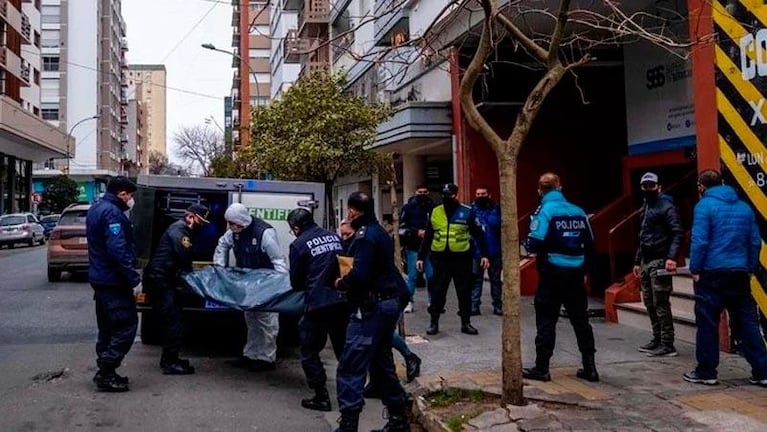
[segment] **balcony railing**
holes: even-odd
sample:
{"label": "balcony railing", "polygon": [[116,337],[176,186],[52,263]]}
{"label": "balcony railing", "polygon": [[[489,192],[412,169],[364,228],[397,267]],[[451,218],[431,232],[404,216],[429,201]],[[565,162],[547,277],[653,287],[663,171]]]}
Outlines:
{"label": "balcony railing", "polygon": [[311,61],[303,64],[300,72],[300,76],[304,78],[312,75],[316,73],[327,72],[330,66],[328,62],[316,61]]}
{"label": "balcony railing", "polygon": [[284,46],[284,52],[285,62],[294,63],[299,62],[301,55],[309,50],[309,40],[298,37],[298,31],[295,29],[290,29],[283,42]]}
{"label": "balcony railing", "polygon": [[27,83],[31,82],[30,81],[31,69],[30,64],[25,61],[23,61],[21,65],[21,69],[20,73],[21,75],[21,79]]}
{"label": "balcony railing", "polygon": [[29,18],[26,14],[22,13],[21,18],[22,16],[21,36],[30,44],[32,43],[31,34],[31,23]]}
{"label": "balcony railing", "polygon": [[329,24],[330,10],[329,0],[304,0],[303,8],[300,8],[298,14],[298,23],[299,29],[303,29],[308,24]]}

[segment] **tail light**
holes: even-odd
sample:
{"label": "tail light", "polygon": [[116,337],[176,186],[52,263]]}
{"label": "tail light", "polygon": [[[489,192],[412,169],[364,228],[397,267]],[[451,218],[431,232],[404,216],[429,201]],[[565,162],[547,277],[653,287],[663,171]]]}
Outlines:
{"label": "tail light", "polygon": [[28,229],[29,231],[30,226],[27,224],[25,224],[21,226],[21,230],[27,231]]}
{"label": "tail light", "polygon": [[53,230],[50,236],[50,240],[59,240],[61,235],[60,231],[57,230]]}

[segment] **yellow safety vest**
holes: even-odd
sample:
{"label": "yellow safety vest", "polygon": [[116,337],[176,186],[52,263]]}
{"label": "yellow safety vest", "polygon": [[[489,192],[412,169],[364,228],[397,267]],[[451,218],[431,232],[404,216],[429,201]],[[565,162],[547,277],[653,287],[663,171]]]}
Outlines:
{"label": "yellow safety vest", "polygon": [[463,205],[460,205],[454,214],[452,220],[448,220],[443,204],[433,209],[431,216],[431,224],[434,231],[434,235],[431,247],[431,251],[436,252],[467,252],[470,248],[470,234],[468,224],[468,219],[471,208]]}

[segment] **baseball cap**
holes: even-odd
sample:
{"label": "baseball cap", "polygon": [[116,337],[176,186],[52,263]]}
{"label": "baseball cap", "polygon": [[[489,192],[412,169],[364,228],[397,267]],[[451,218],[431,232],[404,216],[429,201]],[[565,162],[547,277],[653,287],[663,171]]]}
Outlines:
{"label": "baseball cap", "polygon": [[201,219],[202,222],[207,224],[209,222],[207,218],[209,212],[207,207],[203,205],[199,204],[192,204],[186,209],[187,213],[193,214]]}
{"label": "baseball cap", "polygon": [[650,172],[646,172],[641,178],[640,183],[640,185],[646,183],[655,183],[655,184],[659,183],[659,179],[657,175],[654,173]]}

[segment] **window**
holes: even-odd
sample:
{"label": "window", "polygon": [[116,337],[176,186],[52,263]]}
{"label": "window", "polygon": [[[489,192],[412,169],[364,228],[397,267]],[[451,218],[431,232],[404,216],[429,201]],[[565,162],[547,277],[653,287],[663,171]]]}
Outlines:
{"label": "window", "polygon": [[59,88],[60,84],[58,78],[43,78],[41,81],[41,99],[46,100],[58,100],[60,95]]}
{"label": "window", "polygon": [[59,67],[60,58],[57,56],[42,56],[43,67],[43,71],[59,71]]}
{"label": "window", "polygon": [[249,49],[249,57],[252,58],[269,58],[270,56],[270,50],[268,49]]}
{"label": "window", "polygon": [[35,84],[39,86],[41,77],[40,71],[35,68],[33,71],[34,81]]}
{"label": "window", "polygon": [[37,223],[37,222],[34,216],[32,215],[27,215],[27,222],[30,223]]}
{"label": "window", "polygon": [[38,107],[34,106],[33,109],[33,114],[37,116],[40,116],[40,109]]}
{"label": "window", "polygon": [[59,120],[59,103],[42,103],[42,113],[41,117],[45,120]]}
{"label": "window", "polygon": [[271,75],[268,73],[260,73],[252,74],[253,73],[249,74],[249,79],[250,83],[255,83],[256,79],[258,82],[258,84],[265,84],[270,83]]}
{"label": "window", "polygon": [[60,45],[60,30],[51,30],[45,29],[42,33],[42,39],[41,44],[42,48],[58,48]]}
{"label": "window", "polygon": [[38,31],[34,31],[34,39],[33,39],[35,47],[40,48],[41,40],[41,36],[39,32]]}
{"label": "window", "polygon": [[60,23],[60,5],[44,5],[41,9],[41,22],[46,23],[53,24]]}

